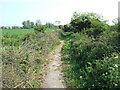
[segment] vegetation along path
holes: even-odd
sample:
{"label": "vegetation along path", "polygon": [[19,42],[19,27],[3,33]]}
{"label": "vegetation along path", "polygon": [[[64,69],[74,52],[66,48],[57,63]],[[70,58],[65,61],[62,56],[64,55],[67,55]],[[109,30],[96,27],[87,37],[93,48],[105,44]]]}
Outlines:
{"label": "vegetation along path", "polygon": [[65,88],[63,76],[61,71],[62,67],[61,69],[61,62],[62,64],[61,59],[61,54],[60,54],[62,46],[64,45],[64,41],[61,41],[61,44],[58,46],[56,48],[53,52],[53,54],[52,52],[49,56],[48,54],[48,60],[49,58],[50,62],[45,71],[47,72],[47,76],[46,74],[43,84],[42,83],[41,88]]}

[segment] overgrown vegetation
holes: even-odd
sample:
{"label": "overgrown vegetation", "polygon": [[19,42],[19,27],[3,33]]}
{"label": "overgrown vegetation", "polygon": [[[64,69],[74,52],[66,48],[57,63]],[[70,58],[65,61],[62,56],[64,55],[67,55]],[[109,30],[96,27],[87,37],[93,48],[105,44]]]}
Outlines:
{"label": "overgrown vegetation", "polygon": [[34,27],[34,30],[41,32],[44,32],[46,30],[46,26],[45,25],[42,25]]}
{"label": "overgrown vegetation", "polygon": [[23,34],[5,34],[4,32],[2,39],[2,46],[3,44],[2,52],[3,70],[2,74],[3,84],[3,88],[39,88],[40,85],[42,81],[42,77],[45,73],[42,72],[42,68],[43,68],[45,62],[47,62],[47,60],[45,58],[50,51],[53,50],[56,45],[60,44],[59,40],[57,35],[60,33],[56,32],[42,33],[40,32],[31,32],[33,33]]}
{"label": "overgrown vegetation", "polygon": [[[2,44],[3,46],[2,51],[3,71],[2,75],[3,81],[3,88],[39,88],[40,85],[42,81],[42,77],[45,73],[41,72],[44,65],[47,61],[45,58],[50,51],[57,45],[60,44],[58,36],[61,35],[61,37],[60,38],[65,40],[65,44],[62,49],[62,53],[63,57],[62,56],[63,64],[63,69],[65,80],[67,87],[72,88],[120,88],[120,72],[119,68],[120,64],[120,27],[119,29],[120,23],[115,21],[115,25],[108,25],[106,20],[103,19],[103,16],[99,15],[95,13],[79,13],[75,12],[72,17],[70,23],[63,26],[63,25],[55,25],[51,23],[46,23],[46,25],[42,25],[40,20],[37,20],[36,23],[31,22],[28,20],[23,22],[23,27],[0,27],[5,30],[3,30]],[[61,32],[61,30],[53,30],[56,29],[63,29],[64,31],[65,32]],[[20,29],[20,28],[24,28],[25,29]]]}
{"label": "overgrown vegetation", "polygon": [[71,20],[70,24],[64,26],[64,31],[65,31],[62,36],[65,40],[66,38],[66,42],[63,48],[62,49],[63,58],[61,59],[65,62],[63,64],[64,70],[63,68],[65,80],[66,84],[67,82],[67,87],[74,88],[117,88],[119,87],[120,89],[120,78],[119,74],[120,70],[119,71],[120,59],[120,33],[118,33],[118,30],[117,25],[109,26],[105,21],[101,19],[101,15],[100,17],[98,17],[99,15],[92,13],[78,14],[80,13],[74,13],[74,14]]}
{"label": "overgrown vegetation", "polygon": [[6,34],[25,34],[34,32],[34,29],[2,29],[2,33],[3,35]]}

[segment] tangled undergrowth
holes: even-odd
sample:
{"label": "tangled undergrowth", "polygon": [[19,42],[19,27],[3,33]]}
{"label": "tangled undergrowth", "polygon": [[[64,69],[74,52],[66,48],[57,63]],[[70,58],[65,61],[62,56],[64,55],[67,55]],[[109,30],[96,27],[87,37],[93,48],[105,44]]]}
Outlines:
{"label": "tangled undergrowth", "polygon": [[68,87],[73,88],[111,88],[115,88],[120,87],[120,78],[119,74],[120,70],[119,71],[120,59],[120,49],[119,44],[120,40],[119,38],[120,34],[119,34],[115,31],[113,31],[109,32],[109,37],[106,33],[106,31],[104,31],[102,36],[96,39],[94,38],[88,37],[87,35],[80,33],[73,34],[67,39],[65,44],[63,48],[62,49],[63,58],[61,59],[65,62],[63,64],[64,70],[65,80],[68,86]]}
{"label": "tangled undergrowth", "polygon": [[[67,83],[67,87],[72,88],[101,88],[105,89],[112,88],[120,88],[120,72],[119,68],[120,64],[120,35],[118,26],[116,25],[111,26],[102,21],[100,21],[99,17],[98,19],[94,19],[97,17],[93,15],[91,16],[91,14],[82,14],[75,14],[73,17],[73,19],[70,24],[65,26],[65,31],[62,35],[63,39],[65,39],[65,44],[62,49],[62,56],[63,54],[62,60],[64,61],[63,65],[64,69],[63,69],[66,85]],[[87,16],[96,17],[91,20],[89,20],[89,17]],[[84,27],[88,24],[85,22],[89,22],[89,27]],[[79,27],[83,26],[83,29],[79,28]],[[101,31],[101,27],[103,28]],[[93,22],[95,21],[96,23]]]}
{"label": "tangled undergrowth", "polygon": [[23,34],[4,34],[2,38],[2,46],[3,44],[2,53],[2,63],[3,61],[2,76],[3,88],[39,88],[40,85],[42,81],[42,77],[45,73],[42,72],[42,67],[45,61],[46,63],[47,61],[45,58],[50,51],[53,50],[56,45],[60,44],[58,36],[59,33],[57,32],[44,33],[38,32],[33,32],[35,33]]}

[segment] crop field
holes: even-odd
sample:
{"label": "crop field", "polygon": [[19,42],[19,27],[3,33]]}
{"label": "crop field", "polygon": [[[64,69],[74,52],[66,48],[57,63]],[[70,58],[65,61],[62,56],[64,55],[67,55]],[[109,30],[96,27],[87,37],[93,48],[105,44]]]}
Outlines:
{"label": "crop field", "polygon": [[2,34],[24,34],[34,32],[34,29],[2,29]]}
{"label": "crop field", "polygon": [[[2,35],[9,34],[22,34],[33,33],[34,31],[34,29],[3,29],[1,30],[2,34]],[[55,29],[47,28],[46,28],[45,32],[51,32],[55,31]]]}
{"label": "crop field", "polygon": [[55,29],[46,28],[45,32],[51,32],[55,31]]}

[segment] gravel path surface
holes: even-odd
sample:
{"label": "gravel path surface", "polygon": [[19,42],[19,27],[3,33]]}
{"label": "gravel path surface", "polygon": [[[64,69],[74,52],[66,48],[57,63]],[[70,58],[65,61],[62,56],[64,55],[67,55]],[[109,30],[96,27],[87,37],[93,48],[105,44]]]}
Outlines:
{"label": "gravel path surface", "polygon": [[65,86],[62,72],[61,71],[61,67],[62,69],[61,65],[62,61],[61,63],[61,54],[60,54],[62,46],[64,45],[64,41],[61,41],[61,44],[59,46],[58,45],[54,51],[54,53],[50,54],[48,60],[49,58],[50,62],[48,65],[46,70],[47,74],[45,77],[45,79],[42,85],[41,84],[41,88],[65,88]]}

